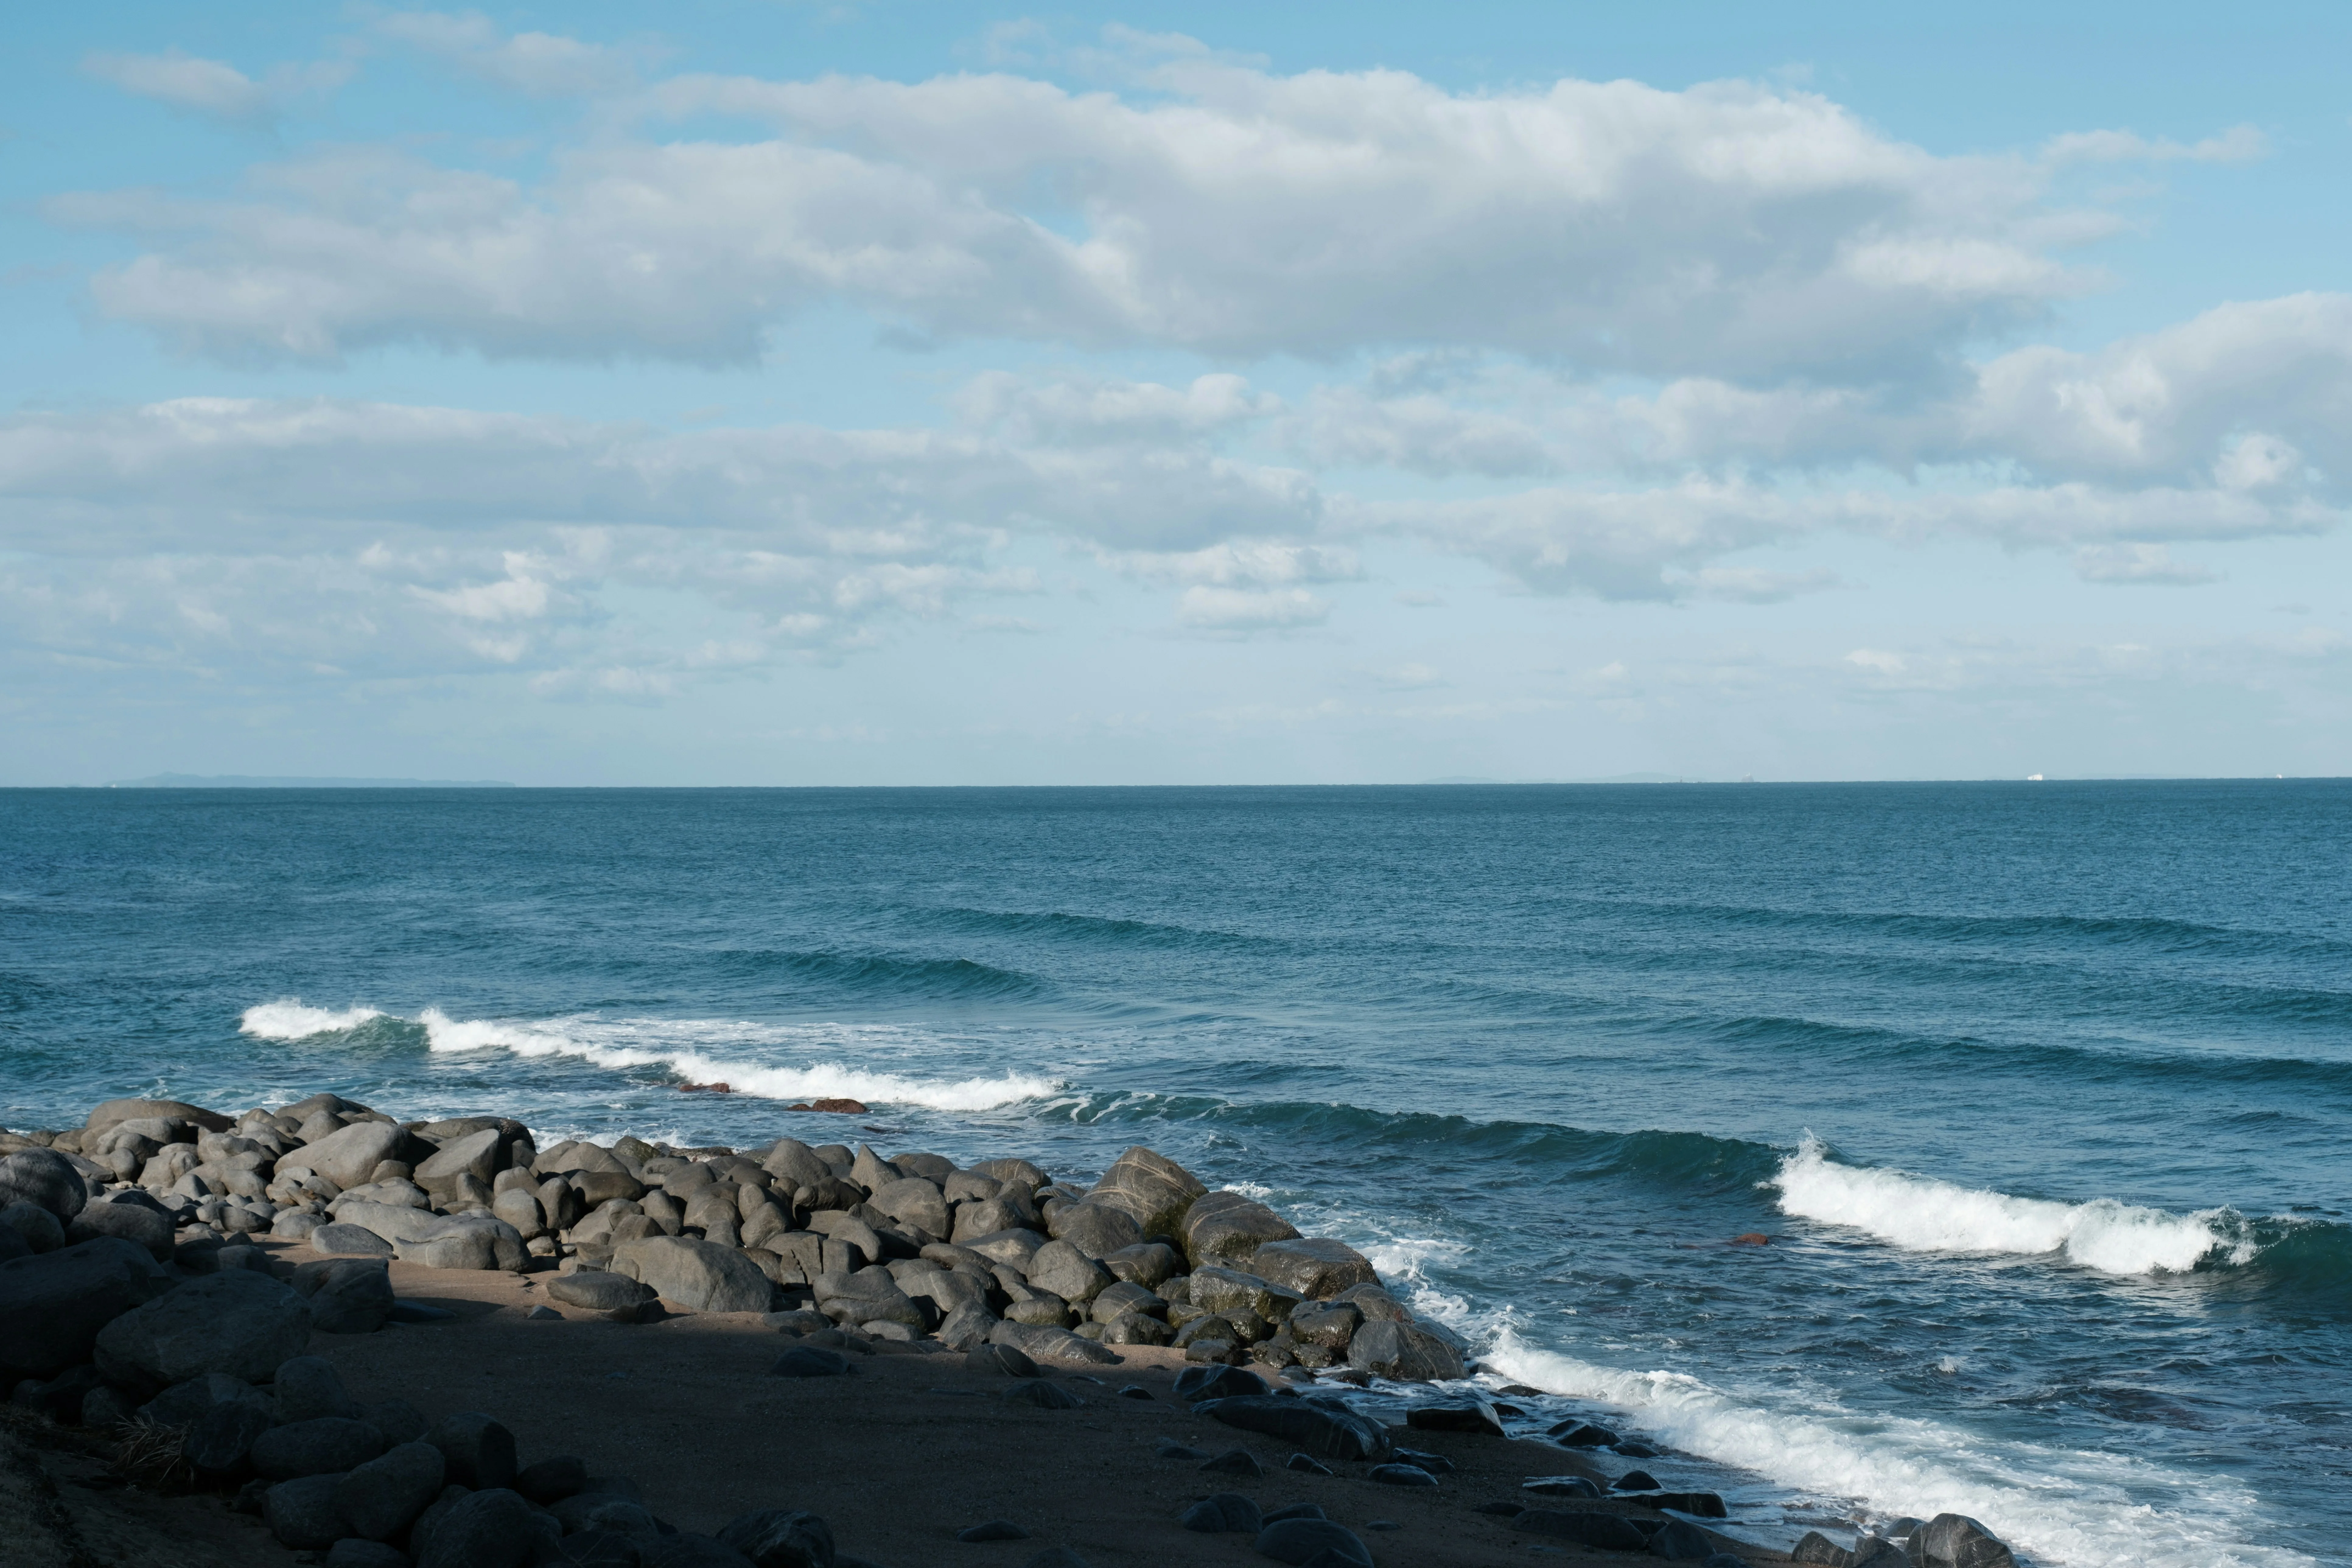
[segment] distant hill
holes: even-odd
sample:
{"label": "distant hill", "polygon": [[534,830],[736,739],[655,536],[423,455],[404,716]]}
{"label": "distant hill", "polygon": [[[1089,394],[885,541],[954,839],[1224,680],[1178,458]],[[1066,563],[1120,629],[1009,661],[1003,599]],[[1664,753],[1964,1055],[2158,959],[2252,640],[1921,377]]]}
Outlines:
{"label": "distant hill", "polygon": [[512,784],[501,781],[467,781],[379,778],[219,775],[208,776],[166,773],[133,780],[111,782],[105,788],[231,788],[248,789],[315,788],[515,788]]}

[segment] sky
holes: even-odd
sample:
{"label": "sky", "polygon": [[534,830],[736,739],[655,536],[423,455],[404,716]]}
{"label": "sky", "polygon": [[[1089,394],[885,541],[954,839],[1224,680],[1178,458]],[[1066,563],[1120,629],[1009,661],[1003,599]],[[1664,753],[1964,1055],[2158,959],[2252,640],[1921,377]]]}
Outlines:
{"label": "sky", "polygon": [[1052,13],[932,3],[570,4],[447,12],[253,0],[232,8],[130,3],[26,11],[0,65],[0,785],[89,784],[160,773],[459,778],[579,785],[1417,783],[1424,780],[1988,778],[2352,773],[2352,169],[2351,10],[2336,5],[1147,5]]}

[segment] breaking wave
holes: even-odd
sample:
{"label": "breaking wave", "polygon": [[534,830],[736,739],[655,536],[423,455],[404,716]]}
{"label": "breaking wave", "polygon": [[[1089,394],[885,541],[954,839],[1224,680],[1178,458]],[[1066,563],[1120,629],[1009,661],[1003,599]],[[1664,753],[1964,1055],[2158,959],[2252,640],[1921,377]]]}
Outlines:
{"label": "breaking wave", "polygon": [[324,1034],[347,1032],[387,1015],[377,1009],[359,1005],[337,1011],[306,1005],[298,999],[286,999],[248,1007],[241,1016],[239,1027],[242,1033],[263,1038],[288,1040],[306,1038]]}

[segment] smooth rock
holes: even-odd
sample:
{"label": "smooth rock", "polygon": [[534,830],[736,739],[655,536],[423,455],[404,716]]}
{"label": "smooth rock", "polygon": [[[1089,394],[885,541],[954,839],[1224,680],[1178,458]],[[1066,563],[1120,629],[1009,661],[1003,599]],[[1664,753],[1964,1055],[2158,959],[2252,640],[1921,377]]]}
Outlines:
{"label": "smooth rock", "polygon": [[353,1468],[339,1483],[335,1496],[336,1505],[347,1525],[359,1536],[375,1542],[391,1542],[400,1537],[441,1491],[446,1482],[446,1461],[438,1449],[426,1442],[407,1442],[387,1449],[379,1457]]}
{"label": "smooth rock", "polygon": [[202,1477],[214,1481],[240,1478],[250,1469],[253,1444],[271,1429],[271,1416],[258,1404],[230,1400],[210,1405],[187,1426],[181,1446],[181,1457]]}
{"label": "smooth rock", "polygon": [[1922,1568],[2014,1568],[2014,1557],[2008,1546],[1973,1518],[1948,1512],[1937,1515],[1910,1535],[1909,1554]]}
{"label": "smooth rock", "polygon": [[885,1215],[903,1223],[915,1226],[932,1236],[945,1237],[952,1230],[952,1216],[939,1185],[922,1176],[909,1175],[885,1184],[872,1192],[866,1202]]}
{"label": "smooth rock", "polygon": [[1336,1405],[1281,1396],[1223,1397],[1193,1405],[1194,1413],[1209,1415],[1225,1425],[1275,1436],[1315,1455],[1345,1460],[1387,1460],[1392,1448],[1386,1426]]}
{"label": "smooth rock", "polygon": [[994,1373],[1026,1379],[1035,1379],[1042,1374],[1035,1363],[1026,1353],[1011,1345],[982,1344],[973,1346],[967,1353],[965,1366],[967,1371],[984,1373]]}
{"label": "smooth rock", "polygon": [[1603,1495],[1600,1486],[1590,1479],[1582,1476],[1530,1477],[1522,1483],[1521,1490],[1537,1496],[1597,1498]]}
{"label": "smooth rock", "polygon": [[1716,1548],[1706,1532],[1684,1521],[1670,1521],[1650,1536],[1646,1550],[1651,1555],[1673,1561],[1703,1562],[1714,1554]]}
{"label": "smooth rock", "polygon": [[740,1515],[719,1532],[719,1542],[749,1560],[757,1568],[835,1568],[836,1553],[831,1529],[822,1518],[807,1511],[770,1509]]}
{"label": "smooth rock", "polygon": [[1426,1381],[1459,1379],[1467,1373],[1464,1358],[1453,1343],[1416,1324],[1380,1321],[1364,1322],[1354,1333],[1349,1345],[1349,1364],[1379,1375],[1402,1381]]}
{"label": "smooth rock", "polygon": [[1854,1558],[1853,1552],[1840,1546],[1833,1541],[1818,1531],[1808,1531],[1790,1551],[1790,1560],[1796,1563],[1818,1565],[1822,1568],[1849,1568]]}
{"label": "smooth rock", "polygon": [[274,1427],[256,1437],[249,1455],[255,1470],[265,1479],[288,1480],[316,1475],[344,1473],[380,1456],[384,1450],[383,1437],[370,1425],[353,1418],[330,1416],[300,1421]]}
{"label": "smooth rock", "polygon": [[[196,1279],[118,1316],[97,1335],[94,1359],[111,1382],[160,1388],[216,1371],[251,1382],[268,1381],[279,1363],[305,1349],[313,1321],[309,1303],[288,1286],[264,1274],[238,1268]],[[112,1240],[85,1245],[128,1246]]]}
{"label": "smooth rock", "polygon": [[1372,1558],[1367,1546],[1351,1531],[1330,1520],[1293,1517],[1266,1524],[1253,1542],[1257,1553],[1288,1564],[1303,1565],[1323,1554],[1331,1552],[1339,1562],[1372,1568]]}
{"label": "smooth rock", "polygon": [[1297,1238],[1299,1232],[1265,1205],[1234,1192],[1211,1192],[1195,1198],[1187,1210],[1178,1234],[1194,1268],[1215,1263],[1240,1268],[1266,1242]]}
{"label": "smooth rock", "polygon": [[114,1237],[141,1246],[160,1261],[168,1261],[173,1256],[174,1226],[172,1217],[152,1200],[137,1201],[128,1194],[110,1201],[89,1202],[65,1229],[65,1240],[77,1243],[102,1237]]}
{"label": "smooth rock", "polygon": [[85,1136],[103,1132],[124,1121],[155,1120],[185,1121],[208,1132],[227,1133],[235,1124],[226,1116],[186,1102],[133,1098],[106,1100],[90,1111],[84,1124]]}
{"label": "smooth rock", "polygon": [[268,1488],[263,1498],[263,1517],[272,1533],[287,1547],[299,1551],[324,1549],[351,1532],[337,1506],[336,1497],[341,1477],[325,1473],[282,1482]]}
{"label": "smooth rock", "polygon": [[1032,1539],[1029,1532],[1012,1521],[1002,1520],[994,1520],[958,1531],[957,1540],[964,1543],[983,1543]]}
{"label": "smooth rock", "polygon": [[89,1190],[79,1170],[66,1156],[51,1149],[33,1147],[0,1159],[0,1209],[22,1201],[49,1214],[61,1227],[78,1215],[89,1200]]}
{"label": "smooth rock", "polygon": [[1025,1271],[1034,1289],[1055,1295],[1069,1302],[1086,1302],[1116,1282],[1112,1275],[1067,1239],[1048,1242],[1033,1255]]}
{"label": "smooth rock", "polygon": [[275,1369],[272,1389],[274,1414],[278,1423],[294,1423],[331,1416],[356,1417],[358,1406],[350,1399],[334,1364],[321,1357],[304,1355],[289,1358]]}
{"label": "smooth rock", "polygon": [[1648,1544],[1642,1531],[1622,1515],[1600,1511],[1540,1510],[1531,1509],[1520,1512],[1512,1521],[1513,1530],[1549,1537],[1610,1551],[1642,1552]]}
{"label": "smooth rock", "polygon": [[1273,1392],[1272,1385],[1256,1373],[1241,1368],[1213,1367],[1192,1367],[1180,1373],[1174,1383],[1173,1392],[1178,1398],[1189,1401],[1268,1395]]}
{"label": "smooth rock", "polygon": [[1228,1492],[1214,1495],[1188,1508],[1180,1518],[1180,1525],[1185,1530],[1207,1533],[1246,1533],[1255,1536],[1265,1526],[1257,1503],[1242,1494]]}
{"label": "smooth rock", "polygon": [[1177,1236],[1192,1204],[1207,1191],[1205,1185],[1177,1163],[1139,1144],[1122,1152],[1087,1195],[1087,1203],[1119,1209],[1136,1222],[1141,1236]]}
{"label": "smooth rock", "polygon": [[794,1346],[785,1351],[770,1367],[768,1375],[791,1378],[831,1377],[847,1374],[853,1370],[848,1359],[836,1351],[818,1346]]}
{"label": "smooth rock", "polygon": [[1660,1483],[1646,1472],[1636,1468],[1616,1479],[1612,1483],[1612,1489],[1620,1492],[1637,1491],[1657,1491]]}
{"label": "smooth rock", "polygon": [[1110,1254],[1140,1245],[1145,1237],[1137,1222],[1124,1209],[1090,1203],[1064,1205],[1056,1208],[1046,1225],[1050,1237],[1066,1243],[1089,1260],[1097,1260]]}
{"label": "smooth rock", "polygon": [[0,1264],[0,1377],[7,1387],[26,1378],[50,1379],[75,1366],[89,1363],[101,1331],[126,1313],[172,1288],[171,1278],[144,1247],[110,1236],[72,1245],[47,1254],[15,1258]]}
{"label": "smooth rock", "polygon": [[623,1243],[614,1250],[614,1271],[636,1279],[667,1300],[694,1311],[766,1312],[775,1289],[764,1273],[740,1252],[706,1240],[659,1237]]}
{"label": "smooth rock", "polygon": [[394,1159],[414,1142],[397,1124],[362,1121],[329,1133],[283,1157],[281,1163],[288,1167],[311,1170],[345,1190],[367,1184],[379,1163]]}
{"label": "smooth rock", "polygon": [[1118,1279],[1138,1285],[1154,1292],[1167,1280],[1183,1272],[1186,1265],[1181,1254],[1165,1243],[1150,1242],[1125,1247],[1107,1254],[1097,1261]]}
{"label": "smooth rock", "polygon": [[1234,1448],[1217,1454],[1202,1464],[1199,1468],[1204,1472],[1236,1475],[1255,1479],[1263,1477],[1265,1472],[1262,1464],[1245,1449]]}
{"label": "smooth rock", "polygon": [[311,1250],[330,1256],[391,1258],[395,1250],[392,1242],[362,1226],[337,1221],[318,1226],[308,1234],[307,1241]]}
{"label": "smooth rock", "polygon": [[1304,1452],[1292,1454],[1285,1462],[1285,1468],[1295,1471],[1327,1476],[1336,1474],[1329,1467]]}
{"label": "smooth rock", "polygon": [[425,1439],[443,1455],[449,1483],[478,1489],[510,1489],[518,1473],[516,1445],[512,1433],[490,1415],[478,1412],[461,1412],[446,1416],[432,1428]]}
{"label": "smooth rock", "polygon": [[589,1310],[608,1311],[656,1300],[655,1289],[625,1275],[607,1271],[584,1269],[567,1275],[558,1275],[548,1280],[546,1287],[549,1295],[556,1300]]}
{"label": "smooth rock", "polygon": [[534,1558],[541,1536],[530,1504],[516,1492],[500,1487],[474,1490],[454,1501],[433,1521],[416,1553],[417,1568],[521,1568]]}
{"label": "smooth rock", "polygon": [[1378,1275],[1369,1259],[1342,1242],[1325,1238],[1302,1238],[1270,1241],[1259,1246],[1244,1265],[1248,1272],[1312,1300],[1328,1300],[1354,1286],[1378,1283]]}
{"label": "smooth rock", "polygon": [[385,1259],[368,1258],[332,1258],[299,1265],[292,1282],[296,1291],[310,1302],[315,1331],[336,1334],[373,1333],[389,1321],[395,1300]]}
{"label": "smooth rock", "polygon": [[512,1488],[531,1502],[545,1507],[585,1490],[591,1479],[584,1461],[576,1456],[557,1456],[538,1461],[520,1470]]}
{"label": "smooth rock", "polygon": [[1004,1391],[1001,1397],[1009,1403],[1024,1404],[1048,1410],[1065,1410],[1081,1407],[1085,1402],[1058,1385],[1040,1378],[1032,1378],[1017,1382]]}
{"label": "smooth rock", "polygon": [[1418,1466],[1407,1463],[1378,1465],[1368,1471],[1369,1479],[1379,1484],[1420,1488],[1438,1485],[1435,1476]]}

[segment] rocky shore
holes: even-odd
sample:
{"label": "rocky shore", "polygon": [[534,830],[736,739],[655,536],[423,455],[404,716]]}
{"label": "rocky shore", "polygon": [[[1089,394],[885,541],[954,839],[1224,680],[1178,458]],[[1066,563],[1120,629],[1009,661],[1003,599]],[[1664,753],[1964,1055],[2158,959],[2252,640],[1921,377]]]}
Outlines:
{"label": "rocky shore", "polygon": [[[1722,1501],[1586,1458],[1648,1452],[1579,1420],[1532,1441],[1507,1390],[1463,1382],[1478,1370],[1454,1335],[1399,1302],[1366,1258],[1139,1146],[1083,1189],[1017,1156],[957,1164],[933,1153],[782,1139],[748,1149],[540,1141],[519,1121],[485,1116],[409,1123],[324,1093],[233,1117],[178,1101],[110,1100],[74,1130],[0,1134],[0,1365],[16,1409],[114,1445],[116,1474],[226,1500],[262,1521],[278,1544],[344,1568],[506,1568],[556,1562],[608,1568],[859,1568],[824,1518],[802,1506],[754,1507],[681,1531],[642,1488],[573,1454],[519,1450],[516,1414],[356,1397],[343,1379],[382,1374],[369,1344],[423,1342],[383,1328],[464,1323],[463,1302],[495,1301],[518,1322],[591,1320],[638,1347],[646,1325],[688,1322],[768,1336],[759,1387],[823,1389],[862,1370],[943,1357],[995,1390],[992,1404],[1041,1412],[1118,1408],[1205,1418],[1243,1446],[1215,1454],[1171,1438],[1150,1453],[1225,1485],[1148,1524],[1152,1562],[1267,1560],[1331,1568],[1375,1562],[1373,1547],[1318,1502],[1265,1506],[1242,1488],[1273,1473],[1348,1479],[1444,1513],[1467,1477],[1517,1468],[1517,1489],[1476,1508],[1477,1528],[1570,1557],[1631,1552],[1729,1567],[1784,1557],[1713,1531]],[[1840,1568],[2004,1568],[2010,1552],[1972,1521],[1948,1514],[1846,1547],[1809,1535],[1794,1556]],[[1089,1561],[1066,1545],[1004,1557],[1031,1531],[1007,1520],[981,1520],[953,1535],[975,1561],[1065,1568]],[[1093,1550],[1125,1561],[1116,1499]],[[1214,1536],[1251,1550],[1198,1557],[1182,1547]],[[1446,1541],[1418,1548],[1417,1562],[1465,1561]],[[425,1279],[454,1293],[447,1307],[418,1299]],[[709,1342],[711,1357],[734,1356],[740,1334]],[[1110,1392],[1109,1371],[1147,1379]],[[805,1477],[784,1491],[836,1490]]]}

